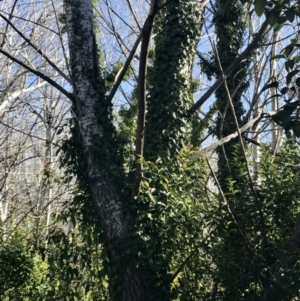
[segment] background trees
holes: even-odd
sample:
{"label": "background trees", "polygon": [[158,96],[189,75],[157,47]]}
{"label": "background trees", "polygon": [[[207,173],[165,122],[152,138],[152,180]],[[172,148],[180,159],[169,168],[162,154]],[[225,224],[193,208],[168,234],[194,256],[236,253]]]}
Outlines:
{"label": "background trees", "polygon": [[[153,1],[148,6],[138,1],[54,1],[47,3],[14,1],[1,1],[1,129],[1,231],[0,261],[9,262],[1,276],[1,298],[5,300],[228,300],[297,300],[298,293],[298,167],[299,153],[297,141],[299,134],[298,105],[298,8],[293,1],[208,1],[192,2],[187,0]],[[18,282],[9,276],[13,266]],[[285,143],[280,136],[284,133],[288,139]]]}

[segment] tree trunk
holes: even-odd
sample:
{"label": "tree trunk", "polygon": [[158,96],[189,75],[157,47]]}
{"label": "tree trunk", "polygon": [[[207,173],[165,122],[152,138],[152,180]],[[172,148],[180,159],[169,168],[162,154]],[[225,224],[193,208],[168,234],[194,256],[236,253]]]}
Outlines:
{"label": "tree trunk", "polygon": [[122,167],[117,165],[116,152],[113,148],[113,130],[110,108],[111,104],[107,104],[99,74],[96,43],[93,28],[93,12],[91,0],[64,0],[69,42],[71,76],[76,103],[76,107],[78,120],[84,148],[88,163],[88,179],[93,199],[102,228],[106,237],[109,255],[112,263],[118,272],[117,278],[118,288],[113,288],[116,300],[128,301],[149,300],[154,299],[151,295],[156,289],[150,290],[150,285],[146,280],[145,271],[137,266],[136,255],[124,255],[125,244],[131,241],[130,234],[130,225],[132,219],[126,208],[126,198],[122,198],[120,182],[115,179],[117,173],[116,168]]}

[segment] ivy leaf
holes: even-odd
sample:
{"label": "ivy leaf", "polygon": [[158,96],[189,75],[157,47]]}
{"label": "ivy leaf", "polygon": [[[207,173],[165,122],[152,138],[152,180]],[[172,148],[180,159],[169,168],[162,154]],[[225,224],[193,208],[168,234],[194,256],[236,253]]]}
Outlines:
{"label": "ivy leaf", "polygon": [[262,89],[259,94],[260,94],[264,91],[270,88],[278,88],[278,84],[279,85],[277,81],[275,81],[269,84],[266,84]]}
{"label": "ivy leaf", "polygon": [[254,4],[255,8],[255,11],[258,16],[261,17],[264,11],[266,4],[266,0],[255,0]]}
{"label": "ivy leaf", "polygon": [[287,93],[289,89],[288,87],[285,87],[280,90],[280,91],[283,95]]}
{"label": "ivy leaf", "polygon": [[293,103],[289,103],[284,106],[283,109],[285,111],[289,113],[287,114],[291,114],[290,115],[294,112],[298,105],[298,102],[295,103],[294,101]]}
{"label": "ivy leaf", "polygon": [[292,122],[292,128],[295,136],[298,138],[300,137],[300,121],[296,120]]}
{"label": "ivy leaf", "polygon": [[293,50],[294,46],[295,45],[288,45],[284,50],[284,55],[287,59]]}
{"label": "ivy leaf", "polygon": [[284,24],[287,20],[288,19],[284,16],[279,16],[277,22],[280,26],[281,25]]}
{"label": "ivy leaf", "polygon": [[288,73],[290,68],[291,71],[294,67],[294,63],[295,64],[294,60],[289,60],[285,62],[285,68]]}
{"label": "ivy leaf", "polygon": [[278,111],[275,115],[272,116],[272,120],[276,123],[282,127],[286,130],[289,130],[291,128],[292,124],[291,114],[290,112],[285,110],[280,110],[282,111]]}
{"label": "ivy leaf", "polygon": [[272,12],[271,13],[268,18],[268,21],[271,26],[274,26],[277,22],[278,24],[280,23],[279,16],[276,14]]}
{"label": "ivy leaf", "polygon": [[61,127],[57,132],[56,134],[58,135],[62,133],[63,129],[63,127]]}
{"label": "ivy leaf", "polygon": [[283,55],[281,54],[273,56],[272,55],[271,60],[285,58],[287,58]]}
{"label": "ivy leaf", "polygon": [[290,21],[292,23],[294,20],[295,16],[295,12],[293,8],[289,8],[291,9],[287,9],[285,12],[285,15],[288,21]]}
{"label": "ivy leaf", "polygon": [[298,74],[300,70],[295,70],[291,72],[286,76],[287,85],[290,84],[291,81],[293,76],[297,74],[297,72]]}

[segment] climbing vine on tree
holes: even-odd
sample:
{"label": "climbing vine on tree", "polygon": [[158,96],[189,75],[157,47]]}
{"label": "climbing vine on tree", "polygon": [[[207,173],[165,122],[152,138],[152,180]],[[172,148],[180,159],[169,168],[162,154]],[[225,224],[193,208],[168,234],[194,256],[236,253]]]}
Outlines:
{"label": "climbing vine on tree", "polygon": [[[208,57],[203,55],[201,57],[201,63],[203,70],[210,79],[213,76],[218,77],[222,75],[222,70],[226,69],[238,55],[239,51],[242,47],[246,28],[246,15],[240,1],[234,0],[235,1],[220,0],[215,2],[215,12],[212,21],[215,28],[217,41],[214,49]],[[232,110],[230,109],[228,96],[225,85],[221,85],[215,93],[216,99],[217,118],[214,133],[218,139],[224,138],[237,130]],[[247,68],[250,62],[249,57],[245,62],[241,63],[238,69],[229,76],[226,81],[231,97],[234,109],[238,122],[240,125],[244,111],[241,97],[243,93],[249,86],[247,75]],[[236,146],[238,142],[238,137],[227,143],[223,146],[217,148],[218,160],[218,178],[222,187],[225,188],[228,175],[233,179],[239,178],[239,173],[233,164],[234,153],[238,150]]]}
{"label": "climbing vine on tree", "polygon": [[200,28],[199,17],[201,11],[198,9],[197,4],[187,0],[174,0],[166,8],[162,10],[157,19],[155,42],[155,53],[153,69],[151,73],[149,95],[147,100],[148,110],[146,122],[145,145],[145,158],[154,160],[159,157],[164,158],[168,156],[174,157],[189,140],[189,122],[186,118],[187,111],[192,104],[192,100],[190,96],[192,82],[191,77],[192,67]]}

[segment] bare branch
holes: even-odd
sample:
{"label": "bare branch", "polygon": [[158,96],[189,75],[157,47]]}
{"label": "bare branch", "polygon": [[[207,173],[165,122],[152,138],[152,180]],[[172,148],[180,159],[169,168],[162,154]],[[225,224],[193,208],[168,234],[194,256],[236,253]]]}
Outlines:
{"label": "bare branch", "polygon": [[154,0],[148,16],[143,27],[142,32],[142,42],[140,56],[139,74],[138,83],[138,118],[137,122],[136,145],[136,177],[135,182],[133,188],[133,194],[134,196],[138,195],[140,187],[140,183],[142,178],[142,172],[143,166],[141,161],[144,151],[144,134],[145,128],[146,106],[146,83],[147,65],[149,45],[152,31],[153,24],[158,10],[158,0]]}
{"label": "bare branch", "polygon": [[[258,45],[268,26],[268,21],[266,20],[262,25],[260,29],[253,40],[243,52],[234,60],[230,66],[225,69],[224,74],[224,75],[226,79],[237,66],[251,54],[251,53]],[[223,83],[224,79],[221,75],[216,81],[202,97],[192,106],[188,112],[188,116],[196,112],[196,110],[200,108],[204,103],[215,91],[219,86]]]}
{"label": "bare branch", "polygon": [[133,10],[130,0],[126,0],[126,1],[133,16],[136,23],[136,24],[141,31],[141,28],[137,19],[136,15]]}
{"label": "bare branch", "polygon": [[115,83],[109,95],[108,96],[108,100],[111,102],[121,83],[128,69],[135,54],[139,44],[142,38],[142,34],[141,32],[135,43],[124,65],[115,81]]}
{"label": "bare branch", "polygon": [[[214,150],[218,147],[224,144],[237,137],[238,137],[238,133],[237,131],[215,142],[199,151],[197,154],[193,155],[193,158],[197,158],[201,156],[202,156],[203,151],[204,153],[209,152]],[[252,126],[257,122],[263,118],[263,115],[260,115],[247,123],[242,127],[239,130],[240,133],[242,133]]]}
{"label": "bare branch", "polygon": [[[128,69],[135,54],[140,42],[142,39],[143,32],[145,29],[147,25],[147,20],[146,20],[141,31],[141,32],[132,48],[130,53],[123,67],[119,73],[115,81],[115,83],[109,95],[108,96],[108,100],[111,102],[117,91]],[[174,0],[169,0],[171,1],[168,1],[159,7],[157,9],[156,13],[162,9],[167,5],[171,3]],[[205,3],[205,5],[208,1],[206,0]],[[156,1],[158,0],[154,0]]]}
{"label": "bare branch", "polygon": [[72,83],[71,82],[70,78],[59,69],[56,64],[53,63],[42,51],[42,50],[32,43],[28,38],[24,36],[24,34],[17,29],[12,22],[0,13],[0,17],[4,19],[22,38],[33,48],[51,65],[60,75],[70,83]]}
{"label": "bare branch", "polygon": [[32,68],[26,64],[16,58],[8,53],[4,49],[0,48],[0,52],[13,61],[26,69],[32,73],[48,82],[50,84],[66,96],[73,102],[75,100],[73,95],[65,90],[63,87],[58,84],[53,80],[49,77],[42,73]]}

